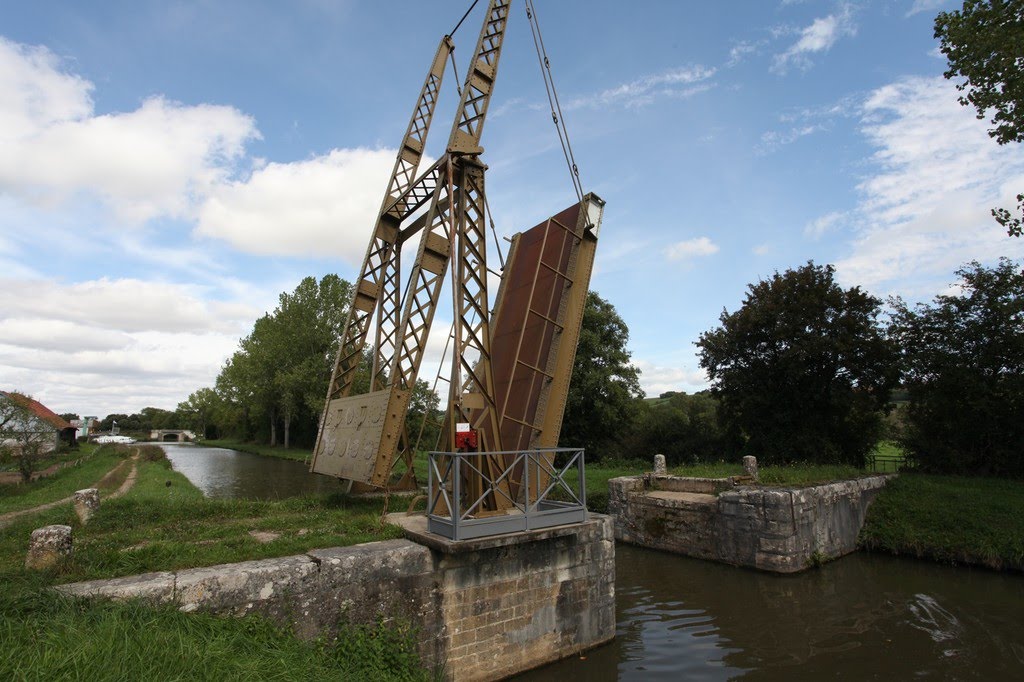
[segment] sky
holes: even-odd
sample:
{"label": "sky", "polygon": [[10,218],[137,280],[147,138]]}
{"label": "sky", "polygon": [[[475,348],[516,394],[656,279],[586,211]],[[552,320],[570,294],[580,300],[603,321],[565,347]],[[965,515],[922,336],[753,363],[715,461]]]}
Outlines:
{"label": "sky", "polygon": [[[0,1],[0,390],[26,391],[57,412],[103,415],[174,406],[213,379],[252,324],[305,276],[356,278],[394,158],[438,41],[463,15],[469,0],[119,1]],[[614,305],[630,329],[630,349],[646,394],[707,388],[693,342],[742,304],[747,284],[808,262],[833,264],[841,284],[917,303],[948,290],[964,262],[1024,257],[1024,240],[1009,238],[988,213],[1024,190],[1024,148],[996,145],[972,110],[960,106],[932,31],[933,16],[960,4],[938,0],[753,0],[724,3],[674,1],[534,0],[583,186],[607,201],[591,288]],[[522,231],[574,202],[574,193],[551,118],[522,0],[514,0],[484,140],[489,205],[500,235]],[[432,159],[442,155],[458,97],[449,69],[427,151]],[[482,2],[455,35],[457,72],[464,77],[484,11]],[[439,310],[434,337],[445,334],[451,311]],[[427,361],[437,363],[438,343],[432,339]]]}

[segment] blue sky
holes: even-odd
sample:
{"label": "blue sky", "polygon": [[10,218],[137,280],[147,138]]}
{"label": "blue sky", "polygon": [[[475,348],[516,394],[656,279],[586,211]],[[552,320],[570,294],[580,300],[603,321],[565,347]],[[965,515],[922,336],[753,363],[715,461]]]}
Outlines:
{"label": "blue sky", "polygon": [[[469,0],[239,2],[4,2],[0,8],[0,388],[28,391],[55,410],[101,415],[153,406],[171,409],[195,389],[208,385],[254,321],[305,275],[355,277],[395,153],[437,42],[465,12]],[[706,387],[692,344],[725,310],[739,307],[748,283],[809,261],[835,264],[840,281],[885,296],[927,301],[947,289],[958,266],[967,261],[1024,256],[1024,240],[1008,238],[988,214],[1024,188],[1024,154],[1019,146],[999,147],[985,135],[986,124],[960,105],[931,31],[934,14],[959,3],[924,0],[694,2],[535,0],[584,186],[608,201],[592,288],[614,304],[630,328],[632,353],[648,394]],[[514,2],[492,107],[483,137],[490,204],[500,234],[512,234],[571,204],[573,193],[549,115],[522,1]],[[441,155],[458,96],[449,71],[428,151]],[[459,74],[464,77],[485,2],[454,36]],[[439,312],[435,329],[444,332],[451,313]]]}

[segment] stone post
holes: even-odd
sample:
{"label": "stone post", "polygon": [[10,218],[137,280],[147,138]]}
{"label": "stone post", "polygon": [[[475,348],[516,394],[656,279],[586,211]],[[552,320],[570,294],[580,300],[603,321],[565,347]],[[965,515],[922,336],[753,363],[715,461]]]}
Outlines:
{"label": "stone post", "polygon": [[65,525],[52,525],[34,530],[31,535],[30,544],[25,563],[26,568],[30,570],[44,570],[55,565],[61,560],[70,556],[72,552],[72,527]]}
{"label": "stone post", "polygon": [[90,488],[76,491],[73,496],[74,509],[78,517],[82,524],[87,523],[92,516],[97,512],[100,506],[100,501],[98,489],[94,488]]}
{"label": "stone post", "polygon": [[755,481],[759,480],[758,471],[758,467],[756,457],[752,456],[744,456],[742,460],[743,469],[746,475],[752,477]]}
{"label": "stone post", "polygon": [[667,475],[667,471],[666,460],[665,455],[661,454],[656,454],[654,457],[654,475]]}

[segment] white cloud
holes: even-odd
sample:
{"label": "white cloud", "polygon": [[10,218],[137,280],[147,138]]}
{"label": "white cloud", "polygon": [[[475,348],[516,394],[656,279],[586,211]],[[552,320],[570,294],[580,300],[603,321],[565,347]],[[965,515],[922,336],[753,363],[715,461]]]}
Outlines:
{"label": "white cloud", "polygon": [[231,107],[205,104],[188,106],[158,97],[149,98],[133,112],[96,115],[90,93],[94,85],[78,76],[61,71],[60,60],[46,48],[23,46],[0,37],[0,143],[5,151],[0,156],[0,191],[40,205],[54,205],[83,193],[106,204],[121,221],[134,225],[159,216],[188,217],[195,202],[217,184],[231,176],[248,140],[259,136],[252,118]]}
{"label": "white cloud", "polygon": [[645,360],[637,360],[633,363],[641,370],[640,381],[641,387],[648,397],[655,397],[667,391],[685,391],[689,393],[703,390],[709,387],[709,380],[704,370],[700,369],[693,370],[686,367],[678,367],[660,366]]}
{"label": "white cloud", "polygon": [[207,332],[237,332],[240,326],[255,318],[257,311],[240,303],[204,300],[199,292],[182,285],[129,279],[100,279],[63,286],[51,280],[31,280],[0,278],[0,319],[21,318],[74,322],[104,329],[127,332],[153,331],[202,333]]}
{"label": "white cloud", "polygon": [[699,65],[694,65],[669,70],[658,74],[647,75],[591,95],[573,99],[564,108],[571,109],[605,107],[612,105],[622,105],[628,108],[645,106],[659,97],[688,97],[710,89],[713,85],[707,82],[716,72],[715,68]]}
{"label": "white cloud", "polygon": [[134,412],[147,404],[172,409],[185,393],[203,385],[211,385],[225,358],[236,348],[239,337],[246,332],[259,311],[234,301],[204,301],[205,292],[186,286],[128,279],[112,280],[103,279],[66,285],[47,280],[21,280],[9,278],[0,280],[0,388],[19,388],[31,392],[54,410],[85,413]]}
{"label": "white cloud", "polygon": [[841,37],[856,35],[856,26],[853,20],[853,7],[848,4],[843,4],[837,13],[816,19],[808,26],[802,29],[796,42],[783,52],[775,56],[771,71],[784,74],[791,65],[805,70],[812,65],[808,55],[829,50]]}
{"label": "white cloud", "polygon": [[175,334],[147,332],[130,336],[123,347],[106,350],[84,348],[76,350],[33,349],[0,344],[0,390],[17,388],[27,391],[56,412],[70,411],[85,414],[133,413],[148,405],[172,410],[192,389],[212,384],[224,360],[237,346],[237,336],[225,334]]}
{"label": "white cloud", "polygon": [[752,250],[753,254],[760,256],[766,255],[772,252],[772,246],[769,242],[755,246]]}
{"label": "white cloud", "polygon": [[914,0],[914,3],[906,15],[908,17],[923,12],[934,12],[950,4],[949,0]]}
{"label": "white cloud", "polygon": [[749,56],[756,53],[764,44],[764,42],[758,42],[740,41],[730,49],[729,58],[726,63],[726,67],[734,67],[743,61]]}
{"label": "white cloud", "polygon": [[102,329],[64,320],[42,319],[27,317],[0,319],[0,344],[30,349],[63,351],[86,350],[112,350],[123,348],[130,339],[128,335],[117,330]]}
{"label": "white cloud", "polygon": [[668,260],[682,260],[713,255],[719,251],[719,247],[715,244],[706,236],[678,242],[669,246],[666,252]]}
{"label": "white cloud", "polygon": [[225,240],[237,249],[254,254],[306,256],[340,256],[352,263],[360,262],[380,206],[384,188],[394,164],[394,150],[336,149],[326,155],[295,163],[270,163],[253,173],[248,179],[219,186],[200,208],[196,234]]}
{"label": "white cloud", "polygon": [[1024,150],[1018,145],[999,146],[986,134],[986,122],[977,120],[971,110],[958,104],[955,86],[941,77],[904,79],[871,92],[863,107],[862,131],[876,150],[871,160],[878,170],[859,185],[862,197],[855,222],[862,224],[849,256],[837,263],[837,273],[846,281],[864,286],[878,294],[892,293],[929,298],[948,282],[957,266],[971,259],[989,261],[1001,255],[1024,256],[1024,242],[1008,238],[988,213],[993,205],[1012,205],[1012,196],[1024,186]]}
{"label": "white cloud", "polygon": [[795,142],[803,137],[808,136],[827,129],[826,126],[818,124],[808,124],[791,128],[785,132],[775,131],[769,131],[762,134],[761,139],[761,144],[758,152],[763,153],[767,153],[775,151],[784,146]]}
{"label": "white cloud", "polygon": [[831,212],[817,218],[806,225],[804,229],[804,236],[815,240],[819,239],[827,233],[838,228],[845,217],[841,212]]}

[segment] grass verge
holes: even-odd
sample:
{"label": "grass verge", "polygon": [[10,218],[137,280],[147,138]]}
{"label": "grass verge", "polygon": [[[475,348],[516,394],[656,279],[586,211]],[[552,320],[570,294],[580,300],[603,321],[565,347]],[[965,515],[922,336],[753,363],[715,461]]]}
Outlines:
{"label": "grass verge", "polygon": [[79,464],[65,468],[48,477],[24,484],[0,485],[0,513],[22,510],[61,499],[71,495],[77,490],[93,486],[108,472],[118,465],[132,450],[110,446],[103,446],[90,453],[83,454]]}
{"label": "grass verge", "polygon": [[[408,680],[432,679],[432,675],[420,667],[409,628],[396,628],[396,624],[344,627],[337,638],[305,642],[258,616],[237,619],[180,613],[172,607],[153,607],[145,604],[69,600],[45,588],[60,583],[296,554],[313,548],[346,545],[400,536],[398,529],[380,523],[383,500],[352,500],[339,495],[297,498],[276,501],[208,500],[182,475],[172,470],[159,447],[142,445],[136,484],[121,498],[106,500],[90,523],[82,527],[70,506],[51,509],[17,521],[0,533],[0,585],[0,679],[92,679],[303,680],[307,679]],[[31,530],[54,522],[73,526],[75,550],[72,557],[50,573],[25,572],[23,564]],[[251,532],[269,533],[258,540]]]}
{"label": "grass verge", "polygon": [[37,679],[141,680],[152,679],[207,680],[297,680],[326,679],[363,680],[429,680],[432,676],[421,668],[409,633],[394,630],[393,625],[344,629],[338,638],[305,642],[261,617],[222,618],[200,613],[183,614],[171,606],[155,606],[134,602],[73,601],[51,592],[24,590],[0,596],[0,679],[20,680]]}
{"label": "grass verge", "polygon": [[929,559],[950,564],[975,564],[997,569],[1024,570],[1024,482],[989,478],[970,478],[906,473],[886,485],[870,508],[859,542],[865,549]]}
{"label": "grass verge", "polygon": [[302,448],[293,448],[275,447],[239,441],[222,439],[224,440],[207,440],[201,441],[201,445],[208,447],[215,447],[226,448],[258,455],[306,462],[312,455],[311,450]]}
{"label": "grass verge", "polygon": [[53,509],[16,520],[0,537],[0,579],[25,580],[22,564],[31,531],[43,525],[61,523],[73,526],[75,555],[52,576],[52,582],[69,582],[297,554],[316,548],[350,545],[400,536],[400,530],[380,522],[383,500],[366,500],[337,495],[308,496],[272,501],[206,499],[184,476],[172,470],[158,446],[143,446],[135,485],[121,498],[103,501],[100,511],[88,524],[82,527],[70,506]]}

